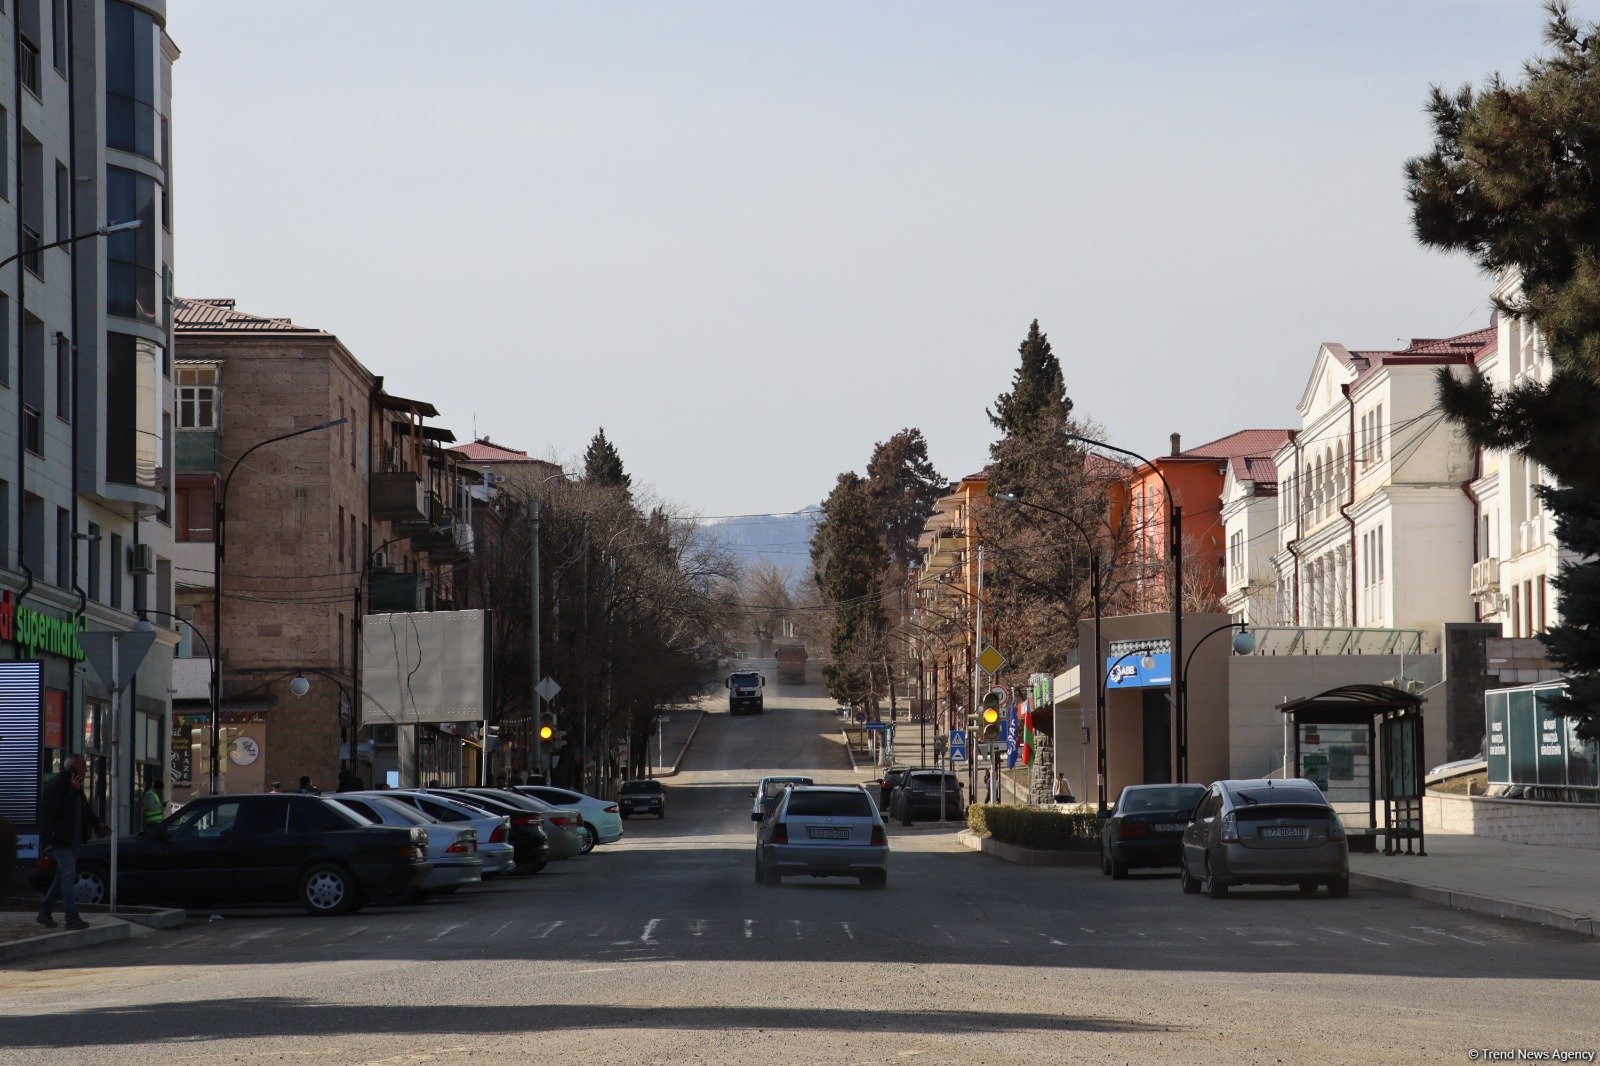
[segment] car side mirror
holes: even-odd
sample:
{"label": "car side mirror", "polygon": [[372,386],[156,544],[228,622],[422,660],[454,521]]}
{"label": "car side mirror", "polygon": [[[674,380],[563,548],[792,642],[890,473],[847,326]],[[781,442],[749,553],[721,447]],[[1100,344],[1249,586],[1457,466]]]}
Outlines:
{"label": "car side mirror", "polygon": [[890,824],[890,818],[889,814],[885,813],[881,813],[880,818],[883,824]]}
{"label": "car side mirror", "polygon": [[750,798],[754,798],[758,795],[756,791],[750,791],[748,794]]}

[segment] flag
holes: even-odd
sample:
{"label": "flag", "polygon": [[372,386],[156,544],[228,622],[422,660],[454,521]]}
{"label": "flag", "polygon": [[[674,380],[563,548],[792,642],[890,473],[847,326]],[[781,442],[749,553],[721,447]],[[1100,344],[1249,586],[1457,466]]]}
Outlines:
{"label": "flag", "polygon": [[1033,728],[1031,699],[1022,703],[1020,710],[1022,729],[1022,758],[1024,765],[1032,766],[1033,760],[1034,729]]}

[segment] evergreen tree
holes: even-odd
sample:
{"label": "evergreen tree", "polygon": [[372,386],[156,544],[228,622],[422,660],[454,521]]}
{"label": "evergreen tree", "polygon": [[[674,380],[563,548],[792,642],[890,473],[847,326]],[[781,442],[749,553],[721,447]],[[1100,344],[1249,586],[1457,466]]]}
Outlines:
{"label": "evergreen tree", "polygon": [[1547,468],[1567,488],[1547,494],[1562,543],[1585,561],[1564,566],[1557,583],[1564,622],[1544,638],[1552,658],[1573,675],[1561,711],[1582,716],[1581,730],[1592,736],[1600,727],[1600,640],[1592,635],[1600,621],[1600,565],[1593,556],[1600,543],[1594,527],[1600,503],[1600,232],[1600,123],[1595,120],[1600,93],[1600,26],[1574,23],[1566,3],[1550,2],[1545,37],[1549,52],[1526,63],[1520,84],[1495,75],[1479,91],[1466,86],[1451,94],[1435,86],[1429,105],[1434,131],[1433,151],[1406,162],[1406,177],[1416,236],[1429,247],[1468,253],[1487,273],[1520,275],[1521,295],[1498,308],[1537,327],[1550,356],[1553,370],[1547,383],[1528,382],[1502,393],[1475,375],[1459,382],[1443,370],[1436,379],[1442,408],[1479,447],[1520,449]]}
{"label": "evergreen tree", "polygon": [[881,656],[884,626],[881,580],[885,558],[868,481],[853,472],[841,473],[835,487],[823,504],[823,514],[812,536],[812,555],[818,587],[834,618],[829,640],[831,660],[823,672],[830,696],[844,703],[861,702],[872,692],[871,667]]}
{"label": "evergreen tree", "polygon": [[1063,371],[1049,344],[1048,337],[1039,329],[1039,323],[1037,319],[1031,322],[1028,334],[1019,347],[1020,362],[1014,376],[1011,390],[997,397],[994,407],[986,412],[991,422],[1007,438],[1028,432],[1043,418],[1063,419],[1070,414],[1072,404],[1066,393]]}
{"label": "evergreen tree", "polygon": [[945,491],[945,482],[932,465],[924,436],[918,428],[907,428],[876,444],[867,468],[869,489],[884,544],[888,564],[899,578],[918,555],[917,540],[935,503]]}
{"label": "evergreen tree", "polygon": [[619,453],[606,436],[601,426],[587,448],[584,458],[585,479],[594,484],[618,488],[626,492],[631,488],[631,477],[626,473]]}

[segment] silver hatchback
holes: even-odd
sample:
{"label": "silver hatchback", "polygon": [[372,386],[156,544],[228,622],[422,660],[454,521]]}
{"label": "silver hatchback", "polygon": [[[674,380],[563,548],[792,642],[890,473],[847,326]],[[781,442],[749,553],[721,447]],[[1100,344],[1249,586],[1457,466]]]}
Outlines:
{"label": "silver hatchback", "polygon": [[761,885],[776,886],[787,875],[855,877],[864,887],[886,888],[888,848],[882,817],[867,792],[859,787],[796,785],[784,789],[771,816],[762,822],[757,836],[755,878]]}
{"label": "silver hatchback", "polygon": [[1212,899],[1225,897],[1231,886],[1245,884],[1297,885],[1303,894],[1314,894],[1319,885],[1326,885],[1331,897],[1342,898],[1349,892],[1349,851],[1345,832],[1337,815],[1315,783],[1304,779],[1218,781],[1208,788],[1195,809],[1182,841],[1180,880],[1184,893],[1206,892]]}

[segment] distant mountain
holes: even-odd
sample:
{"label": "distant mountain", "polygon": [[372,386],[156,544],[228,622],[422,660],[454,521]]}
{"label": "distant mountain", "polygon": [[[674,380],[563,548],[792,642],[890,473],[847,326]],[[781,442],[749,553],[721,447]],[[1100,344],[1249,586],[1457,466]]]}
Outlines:
{"label": "distant mountain", "polygon": [[757,562],[768,562],[797,578],[803,578],[810,570],[810,538],[821,511],[820,506],[812,505],[797,513],[753,516],[708,520],[702,526],[738,556],[740,562],[748,566]]}

